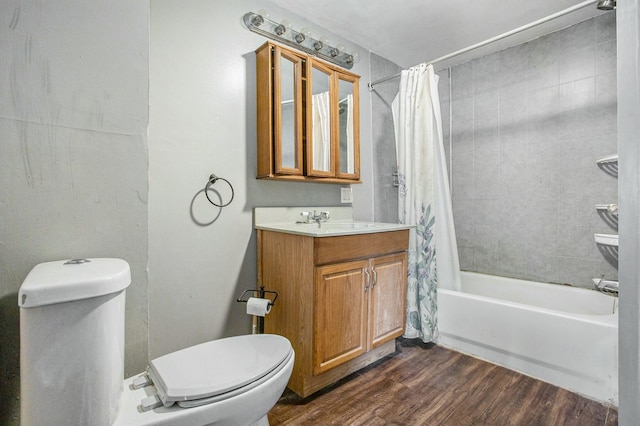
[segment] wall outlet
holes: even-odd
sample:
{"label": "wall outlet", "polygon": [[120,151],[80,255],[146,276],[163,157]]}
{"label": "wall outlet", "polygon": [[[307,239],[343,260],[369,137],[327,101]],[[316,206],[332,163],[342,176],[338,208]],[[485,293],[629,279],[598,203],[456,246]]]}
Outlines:
{"label": "wall outlet", "polygon": [[341,203],[352,203],[353,201],[352,192],[352,188],[350,187],[342,187],[341,190]]}

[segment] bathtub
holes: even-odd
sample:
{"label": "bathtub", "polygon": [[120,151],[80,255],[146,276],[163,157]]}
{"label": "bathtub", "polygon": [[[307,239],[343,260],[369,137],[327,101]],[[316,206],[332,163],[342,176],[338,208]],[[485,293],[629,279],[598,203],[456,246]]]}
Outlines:
{"label": "bathtub", "polygon": [[586,289],[520,280],[468,272],[461,272],[462,291],[438,289],[438,344],[491,362],[600,401],[618,406],[618,327],[617,298]]}

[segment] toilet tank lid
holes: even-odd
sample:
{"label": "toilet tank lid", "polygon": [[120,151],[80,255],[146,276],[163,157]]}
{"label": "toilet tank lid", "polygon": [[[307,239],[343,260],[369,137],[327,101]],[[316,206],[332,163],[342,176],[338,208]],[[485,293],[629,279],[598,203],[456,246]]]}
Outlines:
{"label": "toilet tank lid", "polygon": [[131,276],[129,264],[122,259],[108,258],[92,258],[90,259],[78,259],[49,262],[38,264],[28,274],[19,290],[18,305],[23,308],[29,308],[96,297],[118,292],[128,287],[131,282]]}

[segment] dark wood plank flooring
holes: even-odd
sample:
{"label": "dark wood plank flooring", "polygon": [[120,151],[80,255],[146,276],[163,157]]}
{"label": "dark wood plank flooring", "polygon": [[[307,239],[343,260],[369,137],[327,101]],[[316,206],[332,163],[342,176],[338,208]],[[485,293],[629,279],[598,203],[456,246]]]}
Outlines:
{"label": "dark wood plank flooring", "polygon": [[472,425],[538,425],[542,426],[563,425],[588,426],[593,425],[604,426],[617,425],[617,410],[563,389],[490,363],[431,344],[426,345],[400,339],[397,343],[397,352],[303,400],[288,389],[268,415],[271,425],[447,425],[455,426]]}

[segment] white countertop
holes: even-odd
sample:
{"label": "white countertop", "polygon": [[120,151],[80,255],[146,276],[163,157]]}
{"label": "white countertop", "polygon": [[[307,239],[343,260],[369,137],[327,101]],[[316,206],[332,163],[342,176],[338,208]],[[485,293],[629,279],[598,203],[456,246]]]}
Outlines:
{"label": "white countertop", "polygon": [[[254,208],[254,229],[273,231],[315,237],[324,237],[376,233],[410,229],[414,226],[399,224],[361,221],[354,221],[351,207],[286,207],[282,208]],[[323,211],[330,211],[331,218],[327,221],[322,221],[319,226],[317,222],[306,223],[296,223],[304,218],[299,214],[304,211],[314,212],[314,210],[318,212]]]}

